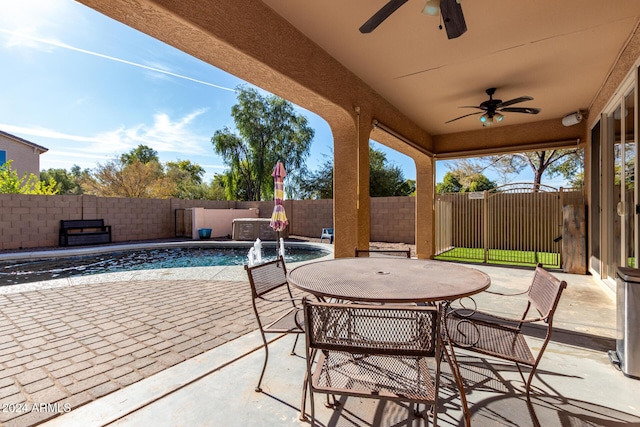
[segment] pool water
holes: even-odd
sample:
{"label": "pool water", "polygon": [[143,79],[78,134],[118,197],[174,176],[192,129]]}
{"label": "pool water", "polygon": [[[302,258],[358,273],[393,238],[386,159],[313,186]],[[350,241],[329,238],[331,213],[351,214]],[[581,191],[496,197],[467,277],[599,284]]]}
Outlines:
{"label": "pool water", "polygon": [[[0,262],[0,286],[12,285],[46,280],[104,273],[169,268],[244,265],[247,261],[248,248],[207,248],[190,247],[186,248],[166,248],[131,250],[119,252],[104,253],[87,256],[22,261]],[[286,248],[285,261],[290,262],[304,261],[328,255],[328,252],[318,249],[292,248]],[[263,261],[268,261],[276,258],[275,248],[267,248],[263,254]]]}

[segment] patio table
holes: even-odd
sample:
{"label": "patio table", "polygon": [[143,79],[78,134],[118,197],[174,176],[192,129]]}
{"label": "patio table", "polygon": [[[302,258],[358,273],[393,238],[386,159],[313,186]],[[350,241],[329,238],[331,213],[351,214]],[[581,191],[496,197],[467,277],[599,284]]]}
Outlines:
{"label": "patio table", "polygon": [[[479,293],[487,289],[491,282],[490,277],[485,273],[475,269],[441,261],[387,257],[361,258],[342,258],[309,263],[291,269],[287,275],[290,284],[323,300],[329,298],[362,302],[387,303],[435,303],[444,305],[443,316],[452,301]],[[470,426],[470,415],[460,369],[453,347],[450,342],[443,349],[445,357],[450,365],[460,395],[466,426]]]}
{"label": "patio table", "polygon": [[304,264],[289,270],[288,277],[291,285],[321,298],[335,298],[339,300],[386,303],[433,302],[454,300],[481,292],[490,286],[490,279],[487,274],[475,269],[441,261],[413,259],[374,257],[376,258],[341,258]]}

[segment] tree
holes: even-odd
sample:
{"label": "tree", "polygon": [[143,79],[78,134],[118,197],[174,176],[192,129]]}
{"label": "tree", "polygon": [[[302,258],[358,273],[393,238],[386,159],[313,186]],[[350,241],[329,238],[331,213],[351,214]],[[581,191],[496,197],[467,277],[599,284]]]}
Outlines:
{"label": "tree", "polygon": [[436,193],[471,192],[490,190],[496,188],[496,184],[492,181],[482,174],[467,175],[465,170],[454,170],[447,172],[443,178],[443,182],[436,185]]}
{"label": "tree", "polygon": [[120,157],[120,162],[126,165],[130,165],[137,161],[146,164],[154,161],[159,163],[159,160],[157,151],[145,145],[140,144],[137,148],[131,150],[127,153],[122,154]]}
{"label": "tree", "polygon": [[[538,188],[542,181],[543,175],[552,178],[559,175],[571,182],[583,169],[584,161],[583,162],[584,152],[580,147],[573,149],[565,149],[527,152],[507,154],[495,156],[481,157],[473,159],[463,159],[453,161],[452,169],[458,171],[458,178],[469,177],[491,170],[498,174],[505,183],[511,181],[513,176],[528,168],[533,172],[533,189]],[[580,180],[576,180],[576,185]]]}
{"label": "tree", "polygon": [[155,198],[170,198],[175,191],[176,186],[171,180],[163,175],[161,165],[156,161],[151,161],[145,164],[137,160],[130,164],[123,163],[122,159],[110,161],[103,165],[99,164],[95,171],[81,180],[81,184],[85,193],[105,197]]}
{"label": "tree", "polygon": [[173,197],[184,199],[203,199],[205,194],[207,193],[206,188],[202,186],[202,178],[206,171],[203,167],[188,160],[178,160],[177,162],[166,162],[166,175],[175,185],[175,190]]}
{"label": "tree", "polygon": [[333,198],[333,159],[326,155],[322,155],[326,158],[322,164],[321,164],[317,171],[308,173],[299,183],[299,188],[300,198],[305,199],[329,199]]}
{"label": "tree", "polygon": [[289,179],[296,180],[305,174],[305,160],[308,155],[315,130],[309,127],[306,117],[296,114],[292,104],[277,96],[262,96],[255,89],[239,86],[237,90],[238,103],[233,106],[231,114],[236,126],[237,134],[227,127],[216,132],[211,140],[215,152],[223,157],[225,164],[231,168],[225,175],[227,197],[236,199],[256,201],[273,197],[273,178],[271,174],[277,161],[282,161],[287,169]]}
{"label": "tree", "polygon": [[370,173],[370,197],[407,196],[415,192],[415,181],[406,180],[400,167],[388,163],[385,152],[370,147],[369,151]]}
{"label": "tree", "polygon": [[[388,163],[385,153],[370,146],[369,156],[370,160],[370,197],[406,196],[415,194],[416,185],[414,180],[405,179],[402,170],[397,166]],[[333,163],[332,159],[327,157],[317,171],[309,173],[300,183],[300,191],[302,198],[322,199],[333,197]]]}
{"label": "tree", "polygon": [[53,195],[57,194],[56,183],[55,179],[50,178],[46,181],[41,181],[33,174],[24,174],[21,179],[16,171],[12,169],[13,160],[10,160],[0,166],[0,194],[23,194],[46,195]]}
{"label": "tree", "polygon": [[82,188],[79,182],[79,180],[83,173],[88,173],[88,170],[84,172],[81,171],[79,166],[74,165],[70,172],[65,169],[59,169],[51,168],[47,170],[42,170],[40,173],[40,180],[47,182],[53,179],[56,183],[56,188],[59,194],[79,195],[82,194]]}
{"label": "tree", "polygon": [[443,178],[443,182],[436,185],[436,193],[452,193],[461,192],[463,188],[456,176],[453,172],[450,171],[445,174]]}

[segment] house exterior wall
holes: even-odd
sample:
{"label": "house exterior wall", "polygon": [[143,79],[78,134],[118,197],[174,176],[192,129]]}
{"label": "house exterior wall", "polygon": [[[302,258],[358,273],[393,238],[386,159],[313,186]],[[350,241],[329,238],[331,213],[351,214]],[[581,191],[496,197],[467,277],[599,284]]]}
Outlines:
{"label": "house exterior wall", "polygon": [[6,161],[13,160],[12,169],[17,172],[19,177],[22,177],[25,173],[28,175],[33,173],[34,175],[39,176],[40,169],[39,158],[41,151],[34,147],[15,140],[1,133],[0,134],[0,150],[5,151],[6,153]]}

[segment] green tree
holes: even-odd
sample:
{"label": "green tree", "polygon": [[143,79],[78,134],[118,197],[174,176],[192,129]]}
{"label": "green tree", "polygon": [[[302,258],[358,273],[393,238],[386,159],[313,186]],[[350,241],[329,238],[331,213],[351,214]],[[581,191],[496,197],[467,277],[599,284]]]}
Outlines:
{"label": "green tree", "polygon": [[443,178],[443,182],[437,183],[436,188],[436,193],[442,194],[443,193],[452,193],[461,192],[463,188],[455,174],[450,171],[445,174]]}
{"label": "green tree", "polygon": [[273,179],[271,174],[278,159],[283,162],[288,172],[288,179],[297,180],[305,174],[305,160],[308,155],[315,130],[309,127],[306,117],[296,114],[292,104],[277,96],[262,96],[255,89],[239,86],[237,90],[238,103],[233,106],[231,114],[236,126],[237,134],[227,127],[216,132],[211,140],[215,152],[223,157],[225,163],[231,169],[225,174],[227,197],[236,199],[256,201],[273,197]]}
{"label": "green tree", "polygon": [[52,168],[40,171],[40,181],[48,182],[53,178],[57,184],[56,188],[59,194],[79,195],[82,194],[82,188],[78,180],[82,175],[79,166],[74,165],[71,171],[67,171],[66,169],[58,169]]}
{"label": "green tree", "polygon": [[370,188],[369,192],[371,197],[407,196],[415,192],[415,182],[406,180],[400,167],[389,163],[385,153],[370,146],[369,152],[370,174]]}
{"label": "green tree", "polygon": [[436,193],[443,194],[441,193],[472,192],[490,190],[496,188],[496,184],[492,181],[482,174],[476,173],[472,175],[467,175],[465,170],[454,170],[447,172],[443,178],[443,182],[436,184]]}
{"label": "green tree", "polygon": [[[402,171],[398,166],[390,164],[387,160],[385,153],[370,146],[370,197],[404,196],[414,195],[416,186],[415,180],[405,179]],[[308,173],[306,177],[300,181],[300,194],[302,198],[320,199],[333,198],[333,162],[331,158],[326,157],[324,162],[320,166],[317,171]]]}
{"label": "green tree", "polygon": [[299,187],[299,194],[301,199],[329,199],[333,198],[333,159],[326,155],[322,155],[326,158],[316,171],[307,173],[305,177],[300,180]]}
{"label": "green tree", "polygon": [[39,180],[37,176],[33,174],[24,174],[21,179],[16,171],[12,169],[13,160],[10,160],[0,166],[0,194],[23,194],[46,195],[53,195],[57,194],[57,184],[54,178],[50,178],[46,181]]}
{"label": "green tree", "polygon": [[159,160],[157,151],[145,145],[140,144],[137,148],[131,150],[127,153],[122,154],[120,157],[120,162],[126,165],[130,165],[137,161],[146,164],[151,162],[155,162],[159,163]]}
{"label": "green tree", "polygon": [[177,162],[166,162],[166,176],[175,184],[175,192],[172,197],[184,199],[203,199],[206,193],[207,185],[203,186],[202,178],[206,172],[204,168],[197,164],[193,163],[189,160],[178,160]]}

